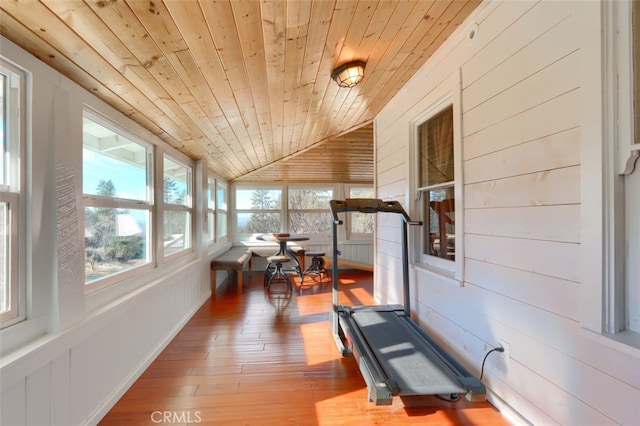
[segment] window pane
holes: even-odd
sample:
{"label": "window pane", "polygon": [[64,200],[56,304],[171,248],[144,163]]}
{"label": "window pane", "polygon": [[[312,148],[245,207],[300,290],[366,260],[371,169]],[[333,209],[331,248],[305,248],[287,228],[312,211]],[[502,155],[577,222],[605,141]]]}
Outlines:
{"label": "window pane", "polygon": [[424,219],[425,242],[424,253],[428,255],[436,256],[452,260],[455,260],[455,233],[454,188],[452,186],[447,188],[438,190],[426,191],[423,194],[424,204],[425,202],[424,211],[428,213]]}
{"label": "window pane", "polygon": [[191,216],[190,212],[182,211],[165,211],[163,227],[164,231],[164,254],[166,255],[191,247],[190,235],[191,231],[190,226]]}
{"label": "window pane", "polygon": [[190,168],[173,161],[165,156],[163,167],[164,171],[163,188],[163,203],[190,206],[190,196],[191,172]]}
{"label": "window pane", "polygon": [[374,192],[373,188],[367,187],[351,187],[350,190],[350,198],[373,198],[374,196]]}
{"label": "window pane", "polygon": [[215,209],[215,180],[208,179],[207,194],[207,208],[210,209]]}
{"label": "window pane", "polygon": [[11,306],[10,301],[10,280],[9,261],[10,239],[10,229],[9,218],[8,203],[2,202],[0,205],[0,313],[8,312]]}
{"label": "window pane", "polygon": [[227,230],[228,229],[227,222],[227,214],[218,210],[217,215],[216,230],[218,239],[223,238],[221,237],[226,237],[228,233]]}
{"label": "window pane", "polygon": [[363,234],[368,233],[374,233],[374,214],[369,214],[357,212],[350,212],[351,216],[351,232]]}
{"label": "window pane", "polygon": [[261,189],[236,189],[236,210],[278,210],[282,207],[281,196],[281,190]]}
{"label": "window pane", "polygon": [[239,234],[271,233],[275,233],[280,232],[281,224],[281,217],[280,213],[269,213],[255,212],[253,213],[238,213],[237,216],[238,227],[237,229]]}
{"label": "window pane", "polygon": [[330,200],[333,198],[333,193],[332,189],[297,189],[293,188],[288,190],[288,207],[293,210],[310,209],[328,209]]}
{"label": "window pane", "polygon": [[208,240],[210,241],[214,241],[215,237],[215,214],[211,211],[207,213],[207,230]]}
{"label": "window pane", "polygon": [[7,76],[3,74],[0,74],[0,142],[1,146],[0,153],[0,185],[6,185],[5,167],[7,144],[6,136],[7,132],[7,109],[4,107],[7,100],[5,95],[7,82]]}
{"label": "window pane", "polygon": [[640,333],[640,222],[638,218],[640,215],[640,171],[636,165],[636,170],[632,173],[625,176],[625,228],[626,266],[625,274],[627,283],[627,329]]}
{"label": "window pane", "polygon": [[[374,233],[374,214],[369,214],[357,212],[349,212],[350,216],[351,233],[359,234]],[[354,187],[350,187],[350,198],[374,198],[374,192],[373,188],[365,187],[358,188]]]}
{"label": "window pane", "polygon": [[420,150],[420,187],[424,187],[454,181],[453,128],[453,107],[448,107],[418,127]]}
{"label": "window pane", "polygon": [[86,207],[85,212],[85,281],[87,282],[115,274],[144,264],[149,262],[148,248],[150,247],[148,230],[149,220],[149,211],[145,210],[102,208]]}
{"label": "window pane", "polygon": [[129,139],[97,123],[84,116],[83,121],[83,190],[85,194],[106,196],[137,200],[148,201],[148,148]]}
{"label": "window pane", "polygon": [[313,233],[327,233],[331,232],[331,217],[330,213],[313,213],[291,212],[289,218],[289,228],[292,233],[302,233],[306,234]]}
{"label": "window pane", "polygon": [[226,211],[227,209],[227,190],[226,186],[221,185],[217,185],[217,209]]}

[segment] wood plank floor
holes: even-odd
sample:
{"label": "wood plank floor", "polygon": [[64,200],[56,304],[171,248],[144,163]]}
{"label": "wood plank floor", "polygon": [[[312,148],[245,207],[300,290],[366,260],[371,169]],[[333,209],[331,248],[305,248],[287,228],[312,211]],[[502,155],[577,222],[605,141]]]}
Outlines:
{"label": "wood plank floor", "polygon": [[[206,302],[175,338],[102,420],[101,425],[186,424],[243,425],[503,425],[509,424],[489,402],[470,403],[463,398],[456,402],[448,402],[432,396],[395,399],[392,406],[375,406],[367,401],[367,390],[354,359],[338,353],[329,328],[328,313],[331,306],[331,284],[318,285],[290,295],[275,286],[270,294],[264,293],[260,275],[255,272],[245,285],[243,296],[236,296],[234,285],[226,285],[217,291],[217,297]],[[340,302],[353,305],[371,302],[372,275],[368,272],[346,271],[341,274]]]}

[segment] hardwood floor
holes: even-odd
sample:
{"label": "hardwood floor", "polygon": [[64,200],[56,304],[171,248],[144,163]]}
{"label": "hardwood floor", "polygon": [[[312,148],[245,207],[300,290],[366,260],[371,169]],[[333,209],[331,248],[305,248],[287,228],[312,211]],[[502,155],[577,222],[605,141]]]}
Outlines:
{"label": "hardwood floor", "polygon": [[[388,425],[504,425],[509,424],[489,402],[470,403],[463,398],[456,402],[448,402],[432,396],[395,399],[392,406],[375,406],[367,401],[367,390],[354,358],[339,355],[329,328],[328,313],[331,306],[331,283],[305,289],[290,295],[274,284],[271,294],[264,293],[260,275],[254,272],[241,296],[235,295],[235,285],[227,285],[218,290],[216,298],[207,301],[175,338],[102,420],[101,425],[186,424],[237,425],[341,425],[345,424]],[[372,276],[370,272],[346,271],[341,275],[340,303],[351,304],[371,303]]]}

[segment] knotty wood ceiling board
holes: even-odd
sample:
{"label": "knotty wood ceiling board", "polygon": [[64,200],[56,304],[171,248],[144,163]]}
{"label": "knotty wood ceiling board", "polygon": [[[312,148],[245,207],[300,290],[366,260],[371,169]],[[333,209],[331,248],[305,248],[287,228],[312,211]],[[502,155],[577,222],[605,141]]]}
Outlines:
{"label": "knotty wood ceiling board", "polygon": [[[366,1],[320,0],[164,0],[1,0],[0,5],[0,34],[73,80],[190,157],[205,159],[211,170],[229,181],[252,180],[338,182],[342,181],[373,182],[372,138],[371,120],[477,6],[481,0],[370,0]],[[339,88],[331,78],[332,69],[353,59],[367,62],[364,82],[351,89]],[[371,136],[367,141],[361,141],[363,133]]]}

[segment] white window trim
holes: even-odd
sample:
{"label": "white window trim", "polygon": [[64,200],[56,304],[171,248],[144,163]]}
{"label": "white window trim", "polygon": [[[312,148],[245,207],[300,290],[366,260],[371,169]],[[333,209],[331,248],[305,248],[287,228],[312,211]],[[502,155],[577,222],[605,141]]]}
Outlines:
{"label": "white window trim", "polygon": [[455,212],[456,233],[455,246],[456,253],[454,261],[421,254],[423,230],[418,227],[412,227],[411,247],[413,252],[411,258],[413,266],[422,268],[434,273],[454,280],[460,285],[464,285],[464,205],[463,200],[464,186],[463,175],[462,132],[461,122],[462,115],[461,92],[461,77],[459,71],[452,75],[432,92],[430,96],[433,100],[427,109],[410,121],[410,151],[412,160],[410,164],[411,192],[414,196],[411,212],[411,217],[422,217],[421,191],[418,184],[419,170],[419,140],[418,127],[449,106],[453,106],[454,184]]}
{"label": "white window trim", "polygon": [[629,173],[635,148],[629,137],[633,132],[629,89],[631,85],[629,40],[631,36],[630,15],[630,1],[595,3],[582,11],[589,22],[588,28],[594,28],[582,39],[584,53],[581,66],[582,109],[581,132],[583,136],[582,167],[590,172],[583,175],[581,188],[582,202],[581,211],[583,226],[581,249],[583,265],[580,322],[587,335],[605,344],[640,357],[640,334],[624,330],[626,305],[623,295],[625,290],[624,277],[624,228],[619,225],[624,222],[624,204],[622,198],[621,174]]}

